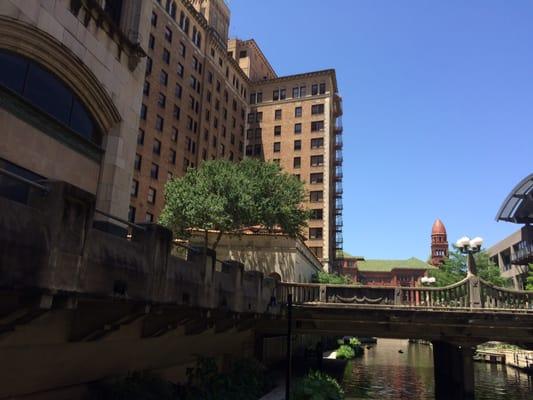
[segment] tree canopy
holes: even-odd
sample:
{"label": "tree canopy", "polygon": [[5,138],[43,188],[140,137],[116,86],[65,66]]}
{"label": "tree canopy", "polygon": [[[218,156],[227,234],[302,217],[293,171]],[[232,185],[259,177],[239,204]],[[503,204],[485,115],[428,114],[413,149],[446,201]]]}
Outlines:
{"label": "tree canopy", "polygon": [[[459,281],[465,278],[467,274],[466,256],[455,248],[450,251],[449,256],[439,268],[438,270],[430,270],[428,274],[436,279],[435,285],[440,287],[450,285]],[[498,266],[491,262],[487,252],[483,250],[473,256],[476,264],[478,276],[483,279],[497,286],[504,287],[508,285],[508,280],[502,277]]]}
{"label": "tree canopy", "polygon": [[281,170],[276,163],[247,159],[237,163],[221,160],[206,161],[198,169],[191,169],[182,177],[169,180],[165,187],[165,206],[158,221],[173,231],[174,235],[179,238],[189,238],[191,229],[197,229],[206,233],[210,230],[219,231],[219,236],[213,245],[214,249],[223,233],[237,232],[245,227],[259,225],[268,230],[278,227],[289,236],[296,237],[307,223],[308,213],[302,206],[305,196],[304,185],[297,178]]}

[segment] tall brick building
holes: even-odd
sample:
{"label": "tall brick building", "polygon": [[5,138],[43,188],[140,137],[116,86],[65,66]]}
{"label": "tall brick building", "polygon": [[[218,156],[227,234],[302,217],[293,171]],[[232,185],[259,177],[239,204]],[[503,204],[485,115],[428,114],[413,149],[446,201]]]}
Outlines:
{"label": "tall brick building", "polygon": [[246,156],[279,162],[282,167],[306,183],[308,198],[306,206],[313,211],[305,241],[326,267],[331,266],[337,252],[342,249],[342,147],[340,118],[342,110],[334,69],[282,77],[278,76],[254,40],[227,39],[231,12],[223,0],[162,1],[156,0],[153,5],[150,35],[148,39],[146,74],[131,192],[130,221],[150,222],[156,220],[164,205],[163,191],[165,182],[172,177],[183,175],[189,167],[195,167],[205,160],[221,158],[238,161]]}

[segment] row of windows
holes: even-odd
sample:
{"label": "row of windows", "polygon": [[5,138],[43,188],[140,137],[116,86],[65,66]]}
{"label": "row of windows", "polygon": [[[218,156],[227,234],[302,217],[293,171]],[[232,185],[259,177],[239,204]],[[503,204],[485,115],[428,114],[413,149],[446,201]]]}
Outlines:
{"label": "row of windows", "polygon": [[[166,0],[165,9],[174,21],[178,22],[178,25],[183,32],[188,36],[190,31],[190,20],[188,16],[186,16],[184,12],[180,11],[179,19],[180,20],[176,21],[177,15],[177,5],[175,1],[170,0]],[[195,45],[201,49],[202,37],[201,33],[197,27],[193,25],[191,39]],[[157,27],[158,17],[156,13],[152,11],[151,24],[153,27]],[[172,39],[172,32],[170,28],[166,27],[165,33],[165,37],[170,43]],[[163,0],[157,0],[160,5]]]}
{"label": "row of windows", "polygon": [[[128,217],[128,221],[132,223],[137,222],[138,222],[136,212],[136,208],[132,206],[129,207]],[[149,223],[153,223],[154,221],[154,214],[149,212],[146,212],[144,222]]]}
{"label": "row of windows", "polygon": [[[292,88],[292,98],[302,98],[307,96],[307,88],[306,84],[301,86],[296,86]],[[326,85],[323,81],[322,83],[312,84],[311,87],[311,96],[322,95],[326,93]],[[285,100],[287,97],[286,88],[279,88],[273,90],[272,95],[272,100],[275,101]],[[254,92],[250,94],[250,104],[257,104],[263,102],[263,92]]]}
{"label": "row of windows", "polygon": [[[262,128],[257,128],[253,129],[247,129],[247,138],[250,139],[254,138],[259,139],[262,137]],[[322,132],[324,129],[324,121],[316,121],[311,123],[310,128],[312,132]],[[302,134],[302,123],[295,123],[293,126],[293,134]],[[282,136],[282,125],[276,125],[273,129],[274,136]],[[320,140],[316,139],[314,143],[320,143]],[[322,144],[323,146],[323,139]]]}
{"label": "row of windows", "polygon": [[[249,123],[257,122],[261,122],[263,117],[263,112],[256,112],[254,113],[252,112],[248,114],[247,119]],[[311,106],[311,115],[319,115],[324,114],[324,104],[315,104]],[[302,108],[303,107],[299,106],[294,108],[294,117],[298,118],[302,117]],[[282,110],[277,108],[274,112],[274,120],[282,120]]]}
{"label": "row of windows", "polygon": [[[323,147],[324,146],[324,142],[323,138],[318,138],[314,139],[311,139],[310,144],[310,148],[313,149],[318,149]],[[302,141],[300,140],[294,140],[293,145],[293,150],[296,151],[300,151],[302,148]],[[273,152],[280,152],[281,150],[281,142],[274,142],[273,145]]]}

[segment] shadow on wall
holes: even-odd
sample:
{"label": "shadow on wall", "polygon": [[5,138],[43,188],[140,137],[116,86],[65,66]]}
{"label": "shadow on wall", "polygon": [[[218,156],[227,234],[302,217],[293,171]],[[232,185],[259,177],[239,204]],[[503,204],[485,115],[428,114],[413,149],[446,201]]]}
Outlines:
{"label": "shadow on wall", "polygon": [[231,250],[228,252],[231,259],[237,260],[243,262],[246,270],[260,271],[266,276],[276,273],[280,276],[282,281],[286,281],[293,282],[300,278],[300,280],[305,278],[300,271],[296,271],[294,258],[295,256],[292,251],[267,252],[259,250],[250,249],[248,250]]}

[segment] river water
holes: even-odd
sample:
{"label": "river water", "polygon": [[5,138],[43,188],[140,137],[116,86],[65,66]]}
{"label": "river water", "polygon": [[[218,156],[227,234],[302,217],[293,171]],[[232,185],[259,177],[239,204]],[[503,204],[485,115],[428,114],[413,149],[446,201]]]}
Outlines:
{"label": "river water", "polygon": [[[404,399],[409,400],[434,400],[434,386],[432,349],[429,345],[410,343],[406,340],[378,339],[378,343],[365,351],[364,356],[349,362],[344,372],[343,386],[346,394],[346,400],[365,399],[394,400]],[[533,400],[533,378],[518,370],[502,365],[475,362],[476,400]]]}

